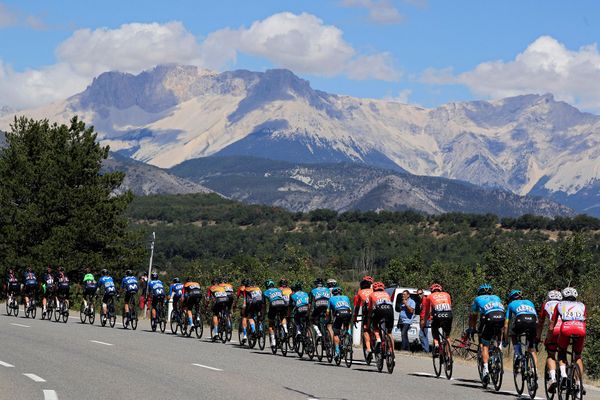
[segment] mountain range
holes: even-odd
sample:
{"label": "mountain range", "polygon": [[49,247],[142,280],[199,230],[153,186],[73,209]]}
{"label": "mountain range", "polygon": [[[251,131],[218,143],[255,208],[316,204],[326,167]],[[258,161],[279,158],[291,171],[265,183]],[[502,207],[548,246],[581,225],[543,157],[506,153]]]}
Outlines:
{"label": "mountain range", "polygon": [[[431,109],[385,100],[363,99],[327,93],[312,88],[309,83],[287,70],[213,72],[190,66],[166,65],[134,75],[117,72],[107,72],[95,78],[85,91],[63,101],[24,112],[33,117],[41,117],[64,122],[76,113],[100,132],[99,138],[118,154],[159,167],[171,168],[185,161],[208,156],[250,156],[305,165],[327,163],[360,163],[392,176],[430,176],[464,181],[492,190],[501,189],[519,195],[538,195],[563,203],[579,212],[600,215],[600,117],[579,110],[548,95],[526,95],[497,100],[450,103]],[[14,114],[0,116],[0,129],[6,129]]]}

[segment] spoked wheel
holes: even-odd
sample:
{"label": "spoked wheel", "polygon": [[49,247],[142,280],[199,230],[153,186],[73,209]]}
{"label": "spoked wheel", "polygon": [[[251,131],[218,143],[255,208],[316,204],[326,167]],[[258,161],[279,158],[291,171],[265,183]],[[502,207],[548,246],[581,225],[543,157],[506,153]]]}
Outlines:
{"label": "spoked wheel", "polygon": [[195,334],[198,339],[201,339],[203,335],[203,322],[202,317],[200,312],[199,311],[195,313],[194,319],[194,324]]}
{"label": "spoked wheel", "polygon": [[111,328],[115,328],[114,327],[116,323],[116,315],[113,313],[111,313],[110,319],[109,323],[110,323]]}
{"label": "spoked wheel", "polygon": [[100,315],[100,322],[102,327],[105,327],[108,319],[106,314],[102,313]]}
{"label": "spoked wheel", "polygon": [[[170,327],[172,334],[176,335],[179,328],[179,322],[176,317],[178,315],[177,314],[176,310],[172,310],[170,316]],[[184,333],[183,331],[182,334]]]}
{"label": "spoked wheel", "polygon": [[288,338],[283,329],[283,327],[280,327],[280,343],[282,355],[285,357],[287,355],[288,349]]}
{"label": "spoked wheel", "polygon": [[305,352],[306,351],[305,340],[307,340],[306,336],[299,336],[298,338],[294,340],[294,349],[299,358],[302,358]]}
{"label": "spoked wheel", "polygon": [[12,301],[7,301],[5,304],[6,311],[6,315],[9,316],[13,315],[12,314]]}
{"label": "spoked wheel", "polygon": [[27,304],[24,304],[24,313],[26,318],[29,318],[29,312]]}
{"label": "spoked wheel", "polygon": [[443,357],[444,357],[443,353],[440,351],[440,347],[434,347],[432,351],[432,359],[434,370],[435,375],[436,377],[440,377],[442,370]]}
{"label": "spoked wheel", "polygon": [[166,319],[165,312],[163,307],[161,307],[159,315],[159,325],[161,333],[164,333],[166,329]]}
{"label": "spoked wheel", "polygon": [[478,350],[477,360],[477,364],[479,376],[482,383],[482,387],[485,389],[488,385],[484,380],[483,361],[481,349],[480,347]]}
{"label": "spoked wheel", "polygon": [[226,319],[222,317],[219,320],[219,328],[218,336],[219,334],[219,339],[222,343],[226,343],[227,341],[227,334],[226,329],[227,331],[227,326]]}
{"label": "spoked wheel", "polygon": [[368,367],[371,363],[373,354],[371,353],[373,352],[368,352],[367,349],[366,343],[363,338],[362,342],[363,356],[366,364]]}
{"label": "spoked wheel", "polygon": [[518,360],[513,362],[513,375],[515,386],[516,392],[520,397],[523,392],[525,384],[525,377],[526,371],[524,370],[525,364],[519,356]]}
{"label": "spoked wheel", "polygon": [[34,319],[36,318],[37,308],[35,301],[32,301],[32,308],[30,314],[33,320]]}
{"label": "spoked wheel", "polygon": [[[136,330],[137,329],[138,321],[137,313],[134,308],[130,305],[130,323],[132,330]],[[132,306],[135,307],[135,306],[136,305]]]}
{"label": "spoked wheel", "polygon": [[551,394],[550,391],[550,386],[551,384],[549,370],[547,364],[546,364],[544,372],[544,386],[546,398],[548,400],[554,400],[554,398],[556,394],[557,388],[555,387],[553,392]]}
{"label": "spoked wheel", "polygon": [[16,300],[13,300],[14,307],[13,308],[13,312],[15,317],[18,317],[19,311],[18,302],[17,304]]}
{"label": "spoked wheel", "polygon": [[302,343],[305,349],[305,351],[310,360],[313,360],[315,356],[315,341],[312,333],[310,328],[306,329],[310,329],[303,333],[304,337],[303,338]]}
{"label": "spoked wheel", "polygon": [[257,331],[258,339],[257,339],[260,350],[264,350],[266,345],[266,336],[262,322],[257,325]]}
{"label": "spoked wheel", "polygon": [[453,369],[453,354],[451,346],[448,340],[444,340],[443,352],[444,354],[444,368],[446,377],[449,381],[452,377]]}
{"label": "spoked wheel", "polygon": [[123,313],[122,318],[122,325],[123,329],[127,329],[129,325],[129,321],[125,313]]}
{"label": "spoked wheel", "polygon": [[345,342],[344,346],[345,348],[345,352],[344,356],[346,367],[350,368],[353,362],[353,349],[352,336],[348,334],[345,337]]}
{"label": "spoked wheel", "polygon": [[90,325],[93,325],[95,320],[95,308],[92,304],[90,307],[90,311],[88,315],[88,321]]}
{"label": "spoked wheel", "polygon": [[231,317],[228,314],[226,321],[226,341],[229,342],[230,342],[232,338],[233,332]]}
{"label": "spoked wheel", "polygon": [[80,307],[80,320],[82,324],[85,324],[87,318],[86,311],[84,304],[82,303]]}
{"label": "spoked wheel", "polygon": [[534,399],[537,392],[538,385],[537,368],[534,361],[532,354],[530,352],[526,352],[526,359],[527,371],[526,381],[527,385],[528,393],[531,399]]}
{"label": "spoked wheel", "polygon": [[319,362],[321,362],[323,358],[324,352],[323,337],[322,335],[320,336],[316,336],[315,343],[315,353]]}
{"label": "spoked wheel", "polygon": [[59,307],[54,308],[54,321],[57,322],[58,322],[61,316],[60,313],[60,308],[61,310],[60,302],[58,306]]}
{"label": "spoked wheel", "polygon": [[248,336],[248,347],[251,349],[255,348],[257,341],[256,333],[250,333]]}
{"label": "spoked wheel", "polygon": [[378,352],[377,350],[375,354],[375,359],[377,370],[382,373],[384,361],[385,355],[383,354],[383,350],[381,347]]}
{"label": "spoked wheel", "polygon": [[63,302],[62,304],[61,311],[62,319],[63,323],[67,323],[69,316],[69,308],[66,302]]}
{"label": "spoked wheel", "polygon": [[390,337],[386,333],[386,366],[388,373],[392,374],[395,367],[395,354],[393,344],[393,342]]}
{"label": "spoked wheel", "polygon": [[501,351],[497,348],[494,350],[495,356],[493,359],[493,364],[491,370],[491,376],[495,391],[499,391],[501,387],[503,379],[503,356]]}
{"label": "spoked wheel", "polygon": [[242,346],[244,345],[243,340],[243,327],[241,319],[238,325],[238,342],[240,346]]}

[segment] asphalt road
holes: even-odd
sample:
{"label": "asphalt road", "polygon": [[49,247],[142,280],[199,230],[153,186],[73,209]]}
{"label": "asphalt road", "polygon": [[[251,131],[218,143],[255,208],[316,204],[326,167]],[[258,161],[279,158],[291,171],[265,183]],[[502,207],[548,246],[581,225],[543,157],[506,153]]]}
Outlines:
{"label": "asphalt road", "polygon": [[[456,362],[453,381],[432,378],[433,367],[429,358],[397,354],[397,365],[393,374],[378,373],[374,366],[367,366],[359,360],[351,369],[300,359],[290,354],[286,357],[240,347],[235,343],[212,343],[206,339],[196,339],[151,332],[147,321],[140,321],[137,331],[123,330],[119,321],[114,328],[100,327],[97,318],[94,326],[80,324],[77,315],[66,324],[39,320],[39,311],[37,320],[0,315],[0,399],[46,399],[98,400],[129,398],[253,399],[258,398],[283,399],[362,399],[392,397],[403,399],[516,399],[511,375],[505,374],[504,390],[499,393],[483,390],[480,386],[474,364]],[[588,399],[600,399],[600,392],[588,390]],[[362,351],[355,351],[355,358],[362,359]],[[543,387],[538,394],[543,397]]]}

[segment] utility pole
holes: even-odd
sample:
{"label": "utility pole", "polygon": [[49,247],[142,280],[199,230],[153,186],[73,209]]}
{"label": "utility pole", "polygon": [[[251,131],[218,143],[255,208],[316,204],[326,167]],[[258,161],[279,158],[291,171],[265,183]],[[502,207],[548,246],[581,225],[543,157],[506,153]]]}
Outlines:
{"label": "utility pole", "polygon": [[144,318],[146,318],[148,305],[149,291],[148,285],[150,281],[151,277],[152,269],[153,257],[155,238],[155,232],[152,232],[152,237],[150,243],[150,250],[151,250],[149,262],[148,276],[146,284],[146,300],[144,303]]}

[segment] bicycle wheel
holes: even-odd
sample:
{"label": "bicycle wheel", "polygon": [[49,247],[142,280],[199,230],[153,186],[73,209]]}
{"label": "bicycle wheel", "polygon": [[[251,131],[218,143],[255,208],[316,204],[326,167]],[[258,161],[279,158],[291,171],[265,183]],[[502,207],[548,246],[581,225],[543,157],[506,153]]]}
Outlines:
{"label": "bicycle wheel", "polygon": [[164,333],[166,329],[166,312],[164,308],[165,307],[161,305],[159,316],[159,325],[161,333]]}
{"label": "bicycle wheel", "polygon": [[14,306],[13,311],[15,317],[18,317],[19,311],[18,303],[13,299]]}
{"label": "bicycle wheel", "polygon": [[385,349],[385,345],[386,344],[382,343],[378,352],[376,352],[375,356],[376,366],[378,371],[382,373],[384,361],[385,355],[384,353]]}
{"label": "bicycle wheel", "polygon": [[280,326],[280,343],[282,355],[285,357],[287,355],[288,349],[288,339],[286,334],[283,328],[283,326]]}
{"label": "bicycle wheel", "polygon": [[172,334],[176,335],[179,328],[179,322],[177,316],[177,312],[176,310],[172,310],[170,316],[170,327]]}
{"label": "bicycle wheel", "polygon": [[92,325],[94,324],[95,318],[95,308],[93,304],[92,303],[89,307],[88,320],[89,324]]}
{"label": "bicycle wheel", "polygon": [[363,356],[366,364],[368,367],[371,363],[373,354],[372,355],[372,351],[368,353],[367,350],[367,346],[365,341],[363,337],[362,342]]}
{"label": "bicycle wheel", "polygon": [[62,303],[61,311],[62,319],[63,323],[67,323],[69,316],[69,308],[66,301]]}
{"label": "bicycle wheel", "polygon": [[202,314],[197,309],[194,315],[194,326],[195,334],[198,339],[201,339],[203,335],[203,325]]}
{"label": "bicycle wheel", "polygon": [[495,391],[499,391],[501,387],[503,379],[503,355],[500,349],[497,346],[494,350],[494,353],[492,369],[492,379],[494,386]]}
{"label": "bicycle wheel", "polygon": [[260,350],[264,350],[266,345],[266,335],[264,329],[264,327],[262,321],[256,326],[257,331],[258,339],[257,339]]}
{"label": "bicycle wheel", "polygon": [[54,308],[54,318],[55,322],[58,322],[60,318],[60,313],[61,303],[59,303],[58,307]]}
{"label": "bicycle wheel", "polygon": [[137,312],[135,309],[135,304],[132,305],[131,302],[129,307],[130,313],[130,323],[132,330],[136,330],[137,329],[138,321]]}
{"label": "bicycle wheel", "polygon": [[389,335],[386,334],[386,365],[388,373],[392,374],[395,367],[395,353],[394,351],[393,342]]}
{"label": "bicycle wheel", "polygon": [[315,348],[316,344],[315,340],[314,335],[311,328],[307,327],[306,327],[302,338],[304,349],[305,347],[305,352],[310,360],[312,361],[314,359],[315,355]]}
{"label": "bicycle wheel", "polygon": [[441,352],[440,348],[442,346],[434,347],[432,351],[432,359],[434,370],[435,376],[439,378],[441,374],[444,355],[442,350]]}
{"label": "bicycle wheel", "polygon": [[85,324],[87,317],[86,313],[85,312],[86,310],[84,304],[82,303],[80,307],[80,320],[82,324]]}
{"label": "bicycle wheel", "polygon": [[232,322],[230,314],[228,312],[226,322],[226,341],[229,342],[231,341],[233,333]]}
{"label": "bicycle wheel", "polygon": [[320,362],[322,361],[324,352],[323,338],[322,334],[321,336],[316,336],[315,341],[315,355],[317,356],[317,360]]}
{"label": "bicycle wheel", "polygon": [[100,322],[102,327],[105,327],[106,325],[107,319],[107,315],[101,312],[100,317]]}
{"label": "bicycle wheel", "polygon": [[332,343],[332,339],[326,327],[325,328],[325,334],[323,335],[324,341],[324,343],[323,341],[326,357],[328,363],[332,363],[334,354],[333,344]]}
{"label": "bicycle wheel", "polygon": [[549,391],[551,383],[550,382],[550,377],[549,370],[547,364],[545,365],[544,374],[544,386],[546,398],[548,400],[553,400],[556,394],[556,386],[551,394]]}
{"label": "bicycle wheel", "polygon": [[525,363],[527,368],[526,381],[527,385],[528,393],[531,399],[534,399],[538,388],[538,383],[537,368],[532,355],[530,352],[526,352],[526,361]]}
{"label": "bicycle wheel", "polygon": [[487,384],[484,380],[483,367],[483,363],[482,352],[481,347],[479,347],[477,357],[477,364],[480,380],[484,389],[487,388]]}
{"label": "bicycle wheel", "polygon": [[581,371],[577,363],[572,365],[572,367],[569,376],[570,386],[569,384],[571,399],[574,400],[582,400],[584,395],[584,390],[583,379]]}
{"label": "bicycle wheel", "polygon": [[353,362],[353,343],[351,334],[346,334],[345,337],[345,344],[344,342],[345,352],[344,356],[346,367],[350,368]]}
{"label": "bicycle wheel", "polygon": [[305,340],[307,340],[306,335],[301,335],[296,339],[295,340],[295,345],[294,349],[299,358],[302,358],[306,350]]}
{"label": "bicycle wheel", "polygon": [[10,301],[7,300],[5,304],[6,314],[7,316],[11,316],[12,314],[12,300]]}
{"label": "bicycle wheel", "polygon": [[334,362],[336,366],[339,366],[341,364],[342,358],[345,358],[345,352],[344,341],[343,343],[344,338],[340,336],[339,353],[336,358],[335,354],[334,357]]}
{"label": "bicycle wheel", "polygon": [[525,368],[525,360],[520,357],[515,361],[513,363],[513,375],[515,386],[516,392],[520,397],[523,392],[525,384],[525,377],[526,373]]}
{"label": "bicycle wheel", "polygon": [[447,339],[444,339],[443,343],[444,363],[444,367],[446,378],[451,381],[453,370],[453,353],[452,348],[450,344]]}
{"label": "bicycle wheel", "polygon": [[219,339],[223,344],[227,342],[227,331],[226,333],[227,328],[226,324],[226,320],[222,315],[219,321],[219,327],[218,329]]}
{"label": "bicycle wheel", "polygon": [[32,300],[32,306],[30,314],[32,319],[34,319],[36,318],[37,308],[36,304],[34,300]]}

